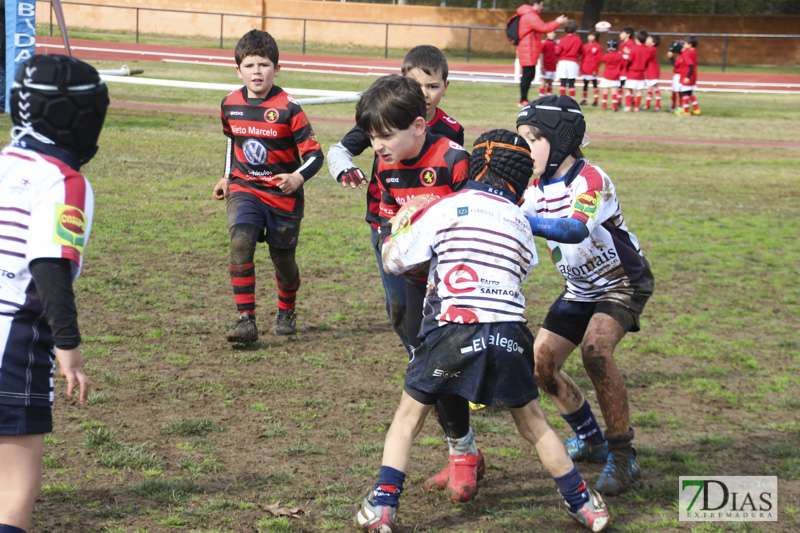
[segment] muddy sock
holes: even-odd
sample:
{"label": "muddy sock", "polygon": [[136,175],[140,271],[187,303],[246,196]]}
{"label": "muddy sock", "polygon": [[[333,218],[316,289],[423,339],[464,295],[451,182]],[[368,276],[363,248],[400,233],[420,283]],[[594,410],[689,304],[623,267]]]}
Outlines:
{"label": "muddy sock", "polygon": [[609,451],[620,457],[624,456],[635,457],[635,451],[632,446],[632,441],[634,437],[634,432],[633,428],[630,428],[628,433],[620,434],[605,433],[605,438],[608,442],[609,446]]}
{"label": "muddy sock", "polygon": [[468,432],[465,436],[458,438],[452,438],[448,437],[447,439],[449,446],[449,451],[450,455],[478,455],[478,451],[474,443],[474,436],[471,426]]}
{"label": "muddy sock", "polygon": [[255,273],[254,262],[243,264],[237,264],[229,263],[229,269],[237,311],[240,315],[245,312],[251,316],[254,316],[255,300]]}
{"label": "muddy sock", "polygon": [[595,417],[587,400],[585,400],[583,405],[576,411],[562,416],[567,422],[573,430],[578,438],[586,441],[591,444],[600,444],[604,441],[603,433]]}
{"label": "muddy sock", "polygon": [[589,498],[589,496],[586,483],[580,475],[576,467],[573,466],[572,470],[564,476],[553,478],[558,488],[559,492],[570,507],[571,512],[575,513],[580,509]]}
{"label": "muddy sock", "polygon": [[379,473],[378,480],[375,486],[374,493],[375,499],[377,504],[385,506],[397,506],[399,502],[399,497],[403,490],[403,485],[406,474],[389,466],[381,466]]}

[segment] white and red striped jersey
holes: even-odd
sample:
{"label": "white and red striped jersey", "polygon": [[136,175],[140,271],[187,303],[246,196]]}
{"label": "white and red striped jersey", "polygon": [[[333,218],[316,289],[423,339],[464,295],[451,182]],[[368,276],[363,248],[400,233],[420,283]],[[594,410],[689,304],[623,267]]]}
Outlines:
{"label": "white and red striped jersey", "polygon": [[547,240],[551,259],[566,281],[566,287],[562,296],[565,300],[586,301],[615,300],[628,293],[632,293],[645,274],[647,268],[637,239],[626,226],[612,181],[603,170],[579,159],[564,176],[558,179],[543,180],[539,177],[527,188],[522,209],[526,215],[545,218],[575,218],[584,222],[589,230],[589,236],[579,244],[568,244]]}
{"label": "white and red striped jersey", "polygon": [[52,370],[53,349],[51,332],[44,318],[44,309],[29,269],[29,263],[38,258],[65,258],[71,260],[73,279],[77,278],[80,272],[84,247],[89,236],[94,208],[94,198],[92,188],[84,176],[58,159],[19,147],[6,147],[0,156],[0,403],[22,405],[49,405],[52,401],[52,384],[45,381]]}
{"label": "white and red striped jersey", "polygon": [[493,193],[493,188],[478,182],[468,181],[465,188],[433,202],[426,208],[413,214],[407,225],[397,231],[385,241],[382,253],[385,269],[389,274],[400,275],[430,260],[430,265],[422,328],[424,334],[448,323],[524,322],[525,299],[521,291],[521,283],[538,260],[530,227],[520,208],[507,199]]}

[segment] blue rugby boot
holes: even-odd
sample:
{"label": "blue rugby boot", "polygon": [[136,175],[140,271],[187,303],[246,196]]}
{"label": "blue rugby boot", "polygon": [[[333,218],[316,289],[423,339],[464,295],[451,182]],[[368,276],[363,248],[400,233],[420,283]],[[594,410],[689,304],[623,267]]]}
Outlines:
{"label": "blue rugby boot", "polygon": [[640,468],[635,450],[631,447],[630,453],[626,453],[620,450],[614,451],[609,451],[608,457],[605,468],[599,477],[596,484],[596,490],[605,496],[619,494],[630,489],[640,488],[641,486],[637,480],[640,474]]}
{"label": "blue rugby boot", "polygon": [[565,441],[565,445],[570,456],[573,462],[584,462],[601,463],[606,462],[609,453],[608,442],[604,440],[601,443],[593,444],[581,439],[576,436]]}

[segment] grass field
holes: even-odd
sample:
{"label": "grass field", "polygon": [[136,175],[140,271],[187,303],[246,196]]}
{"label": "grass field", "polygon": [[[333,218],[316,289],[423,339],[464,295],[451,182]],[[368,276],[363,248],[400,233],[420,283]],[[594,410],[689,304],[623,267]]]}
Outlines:
{"label": "grass field", "polygon": [[[222,333],[235,317],[228,273],[225,205],[212,199],[211,191],[222,171],[224,144],[218,117],[110,108],[98,155],[84,170],[96,190],[96,213],[83,276],[76,285],[86,364],[94,390],[85,408],[65,396],[63,381],[57,380],[54,433],[46,439],[43,492],[35,511],[34,531],[173,531],[219,532],[348,531],[355,503],[377,473],[384,436],[400,394],[406,358],[386,319],[381,289],[364,215],[364,193],[342,189],[323,171],[306,186],[307,208],[298,255],[303,283],[298,296],[300,333],[288,339],[265,335],[256,346],[241,350],[225,344]],[[614,179],[628,226],[637,235],[654,270],[657,291],[644,312],[641,332],[624,338],[617,357],[626,379],[645,487],[609,501],[616,531],[797,531],[800,526],[800,213],[800,96],[703,94],[701,117],[676,117],[666,113],[614,114],[587,107],[588,135],[627,134],[642,139],[627,141],[591,140],[584,153]],[[486,456],[488,470],[476,501],[457,506],[421,489],[422,480],[445,464],[445,448],[436,422],[430,419],[418,438],[399,515],[407,531],[466,532],[579,531],[563,512],[554,485],[505,412],[486,410],[473,415],[477,441]],[[778,523],[687,523],[677,521],[678,477],[682,475],[778,475]],[[514,127],[516,88],[453,83],[441,107],[468,127],[468,145],[482,128]],[[217,109],[223,94],[197,90],[144,89],[112,83],[111,100]],[[563,282],[539,242],[541,263],[525,283],[530,328],[536,332],[550,302],[559,294]],[[306,108],[325,151],[349,129],[353,103]],[[237,83],[233,70],[134,63],[152,77]],[[267,253],[261,249],[256,255],[259,325],[267,331],[276,299]],[[364,90],[370,80],[283,72],[277,82],[282,86]],[[647,136],[740,141],[748,139],[792,143],[776,147],[650,143]],[[566,368],[593,401],[590,383],[574,354]],[[565,438],[570,432],[551,404],[542,402],[553,425]],[[593,484],[602,467],[588,464],[580,471]],[[364,170],[370,167],[369,154],[357,159]]]}

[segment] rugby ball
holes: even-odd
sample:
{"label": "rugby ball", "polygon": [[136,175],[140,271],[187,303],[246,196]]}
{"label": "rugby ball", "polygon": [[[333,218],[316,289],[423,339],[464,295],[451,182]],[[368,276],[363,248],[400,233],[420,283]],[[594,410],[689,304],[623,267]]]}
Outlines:
{"label": "rugby ball", "polygon": [[610,23],[606,21],[601,21],[597,22],[594,28],[597,32],[603,33],[608,32],[611,28],[611,23]]}
{"label": "rugby ball", "polygon": [[420,210],[425,208],[434,198],[434,195],[430,194],[423,194],[415,196],[402,205],[395,217],[391,218],[391,232],[395,233],[403,228],[407,226],[413,214]]}

